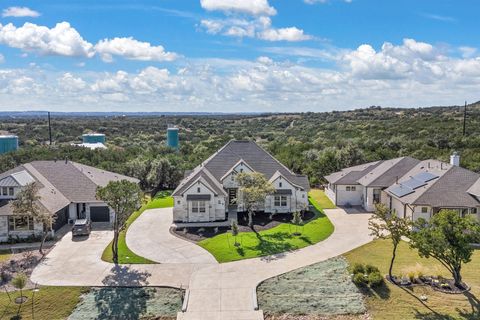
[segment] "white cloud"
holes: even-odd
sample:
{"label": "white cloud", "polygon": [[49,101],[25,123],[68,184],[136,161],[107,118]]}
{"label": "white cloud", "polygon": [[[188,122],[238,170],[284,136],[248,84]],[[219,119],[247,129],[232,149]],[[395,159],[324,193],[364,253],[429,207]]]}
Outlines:
{"label": "white cloud", "polygon": [[270,18],[265,16],[261,16],[254,19],[231,18],[212,20],[205,19],[201,21],[201,26],[206,29],[207,33],[214,34],[221,34],[225,36],[257,38],[262,40],[271,41],[291,41],[289,42],[303,41],[313,39],[313,37],[305,34],[303,30],[295,27],[277,28],[272,27],[272,23]]}
{"label": "white cloud", "polygon": [[276,11],[273,7],[269,5],[268,0],[204,0],[200,1],[202,7],[206,10],[211,11],[218,11],[229,12],[244,13],[252,15],[275,15]]}
{"label": "white cloud", "polygon": [[461,53],[463,58],[469,58],[473,57],[478,54],[478,49],[476,48],[465,46],[463,46],[459,48],[459,50]]}
{"label": "white cloud", "polygon": [[174,61],[178,56],[177,54],[170,52],[166,52],[163,46],[153,46],[147,42],[141,42],[130,37],[128,38],[123,38],[105,39],[98,42],[95,46],[95,50],[101,57],[104,62],[113,62],[113,56],[120,56],[126,59],[132,60],[149,61]]}
{"label": "white cloud", "polygon": [[373,105],[406,107],[456,104],[460,98],[472,101],[478,100],[478,88],[480,84],[480,58],[463,58],[458,55],[459,49],[446,51],[434,45],[406,38],[401,44],[386,43],[377,50],[367,43],[355,49],[333,49],[324,59],[331,59],[331,66],[313,67],[263,56],[253,60],[202,59],[189,59],[186,64],[180,63],[167,68],[147,67],[135,72],[96,72],[81,70],[77,72],[59,73],[37,67],[25,69],[0,69],[0,105],[14,107],[19,110],[48,108],[52,110],[71,110],[166,111],[170,110],[185,111],[218,111],[222,112],[249,111],[323,111],[335,109],[348,109]]}
{"label": "white cloud", "polygon": [[2,12],[2,17],[39,17],[40,13],[27,7],[11,7],[4,9]]}
{"label": "white cloud", "polygon": [[57,23],[55,27],[51,28],[30,23],[26,23],[21,27],[16,27],[10,23],[6,25],[0,25],[0,43],[14,48],[18,48],[27,52],[35,52],[44,55],[76,56],[81,57],[92,57],[94,53],[92,44],[84,40],[76,30],[67,22]]}

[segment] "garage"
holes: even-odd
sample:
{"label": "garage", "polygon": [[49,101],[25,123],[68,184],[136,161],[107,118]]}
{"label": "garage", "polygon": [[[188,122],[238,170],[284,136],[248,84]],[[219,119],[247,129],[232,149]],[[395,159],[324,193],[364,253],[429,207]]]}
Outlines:
{"label": "garage", "polygon": [[96,207],[90,207],[90,218],[92,222],[109,222],[110,220],[110,216],[109,207],[105,206],[98,206]]}

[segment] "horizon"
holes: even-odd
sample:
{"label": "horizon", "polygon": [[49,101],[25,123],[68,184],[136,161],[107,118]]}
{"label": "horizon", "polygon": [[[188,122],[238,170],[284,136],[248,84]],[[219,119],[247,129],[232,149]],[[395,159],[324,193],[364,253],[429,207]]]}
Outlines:
{"label": "horizon", "polygon": [[397,3],[374,0],[296,0],[285,2],[270,0],[251,0],[239,2],[222,0],[196,0],[187,2],[142,0],[132,4],[126,1],[15,1],[10,0],[2,2],[0,24],[0,112],[47,110],[54,112],[112,112],[125,113],[150,112],[247,114],[252,113],[287,113],[345,111],[379,105],[389,108],[415,108],[437,106],[461,106],[463,101],[479,101],[476,89],[480,84],[480,55],[475,16],[480,4],[465,0],[421,1],[408,0]]}

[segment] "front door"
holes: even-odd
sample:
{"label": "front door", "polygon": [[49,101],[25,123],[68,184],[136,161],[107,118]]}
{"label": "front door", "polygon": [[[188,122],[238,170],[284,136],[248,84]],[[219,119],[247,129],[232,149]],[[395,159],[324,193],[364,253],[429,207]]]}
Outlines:
{"label": "front door", "polygon": [[237,200],[237,189],[229,189],[228,192],[228,204],[231,205],[236,205],[237,203],[236,198]]}

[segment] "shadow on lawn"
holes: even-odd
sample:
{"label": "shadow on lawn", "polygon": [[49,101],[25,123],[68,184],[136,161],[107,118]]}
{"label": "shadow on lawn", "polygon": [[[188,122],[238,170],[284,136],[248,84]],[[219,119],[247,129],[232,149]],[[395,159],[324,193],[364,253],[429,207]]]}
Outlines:
{"label": "shadow on lawn", "polygon": [[357,286],[357,287],[362,293],[363,294],[370,297],[376,297],[385,300],[390,298],[390,289],[384,282],[383,284],[377,287],[372,288],[368,286],[363,285],[361,286]]}
{"label": "shadow on lawn", "polygon": [[254,251],[259,251],[262,256],[268,255],[272,255],[281,252],[289,251],[297,248],[284,240],[289,239],[293,236],[285,232],[279,232],[277,233],[263,236],[256,232],[256,236],[259,241],[258,245],[253,246],[246,248]]}

